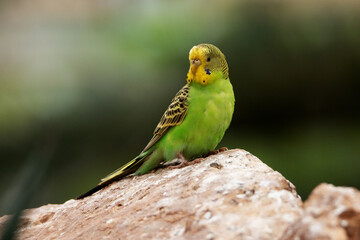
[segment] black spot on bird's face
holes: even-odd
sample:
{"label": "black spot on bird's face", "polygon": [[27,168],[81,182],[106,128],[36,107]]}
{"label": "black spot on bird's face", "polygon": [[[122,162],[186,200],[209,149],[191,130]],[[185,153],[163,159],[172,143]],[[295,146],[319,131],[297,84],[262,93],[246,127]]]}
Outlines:
{"label": "black spot on bird's face", "polygon": [[205,71],[209,76],[211,74],[209,69],[205,69]]}
{"label": "black spot on bird's face", "polygon": [[209,56],[207,59],[207,62],[210,62],[211,58]]}

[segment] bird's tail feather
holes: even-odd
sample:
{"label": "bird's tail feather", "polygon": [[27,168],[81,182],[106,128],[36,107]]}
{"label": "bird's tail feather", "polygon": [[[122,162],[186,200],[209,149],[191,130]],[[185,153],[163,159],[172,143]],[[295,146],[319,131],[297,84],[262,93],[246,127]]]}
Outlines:
{"label": "bird's tail feather", "polygon": [[143,153],[142,153],[138,156],[123,166],[113,172],[102,179],[101,178],[101,182],[98,185],[91,189],[87,192],[77,197],[76,199],[81,199],[91,195],[96,192],[115,181],[121,178],[131,174],[135,172],[144,162],[146,158],[150,155],[151,151],[147,151]]}

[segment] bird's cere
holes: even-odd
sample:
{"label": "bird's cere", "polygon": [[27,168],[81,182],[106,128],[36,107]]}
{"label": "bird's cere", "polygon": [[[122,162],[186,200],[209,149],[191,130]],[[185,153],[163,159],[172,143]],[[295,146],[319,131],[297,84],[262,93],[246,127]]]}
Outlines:
{"label": "bird's cere", "polygon": [[201,61],[198,59],[192,59],[190,60],[191,66],[196,66],[197,68],[200,64],[201,66]]}
{"label": "bird's cere", "polygon": [[191,64],[190,69],[193,74],[195,74],[198,68],[201,64],[201,61],[198,59],[191,59],[190,62]]}

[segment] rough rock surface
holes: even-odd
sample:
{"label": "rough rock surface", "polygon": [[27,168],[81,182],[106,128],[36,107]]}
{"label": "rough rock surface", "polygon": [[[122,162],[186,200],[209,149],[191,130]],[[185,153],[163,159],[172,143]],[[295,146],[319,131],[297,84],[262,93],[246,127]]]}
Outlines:
{"label": "rough rock surface", "polygon": [[[70,200],[60,205],[47,205],[39,208],[26,210],[17,233],[18,239],[216,239],[341,239],[356,239],[359,234],[359,193],[356,189],[334,187],[330,185],[322,185],[315,190],[304,206],[293,185],[279,173],[273,170],[245,150],[232,150],[210,156],[199,163],[179,169],[160,169],[155,172],[141,176],[125,178],[82,200]],[[0,220],[0,233],[8,217],[4,216]],[[317,234],[326,231],[323,235]]]}
{"label": "rough rock surface", "polygon": [[305,240],[309,239],[344,240],[348,239],[355,240],[360,240],[360,192],[353,188],[338,187],[328,184],[322,184],[315,188],[309,198],[304,204],[304,212],[301,218],[294,224],[290,225],[283,235],[282,240],[300,239]]}

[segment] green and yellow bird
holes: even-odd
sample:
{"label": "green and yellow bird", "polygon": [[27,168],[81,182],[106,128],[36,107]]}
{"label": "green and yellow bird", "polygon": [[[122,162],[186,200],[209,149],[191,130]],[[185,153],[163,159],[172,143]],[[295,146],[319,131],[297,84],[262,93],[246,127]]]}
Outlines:
{"label": "green and yellow bird", "polygon": [[235,101],[233,89],[229,79],[228,66],[224,54],[215,46],[211,44],[199,44],[191,49],[189,54],[190,68],[187,75],[187,83],[175,96],[168,107],[157,126],[150,141],[141,153],[131,161],[104,178],[101,181],[97,186],[86,193],[77,198],[80,199],[90,195],[116,180],[133,173],[136,175],[144,174],[150,171],[156,167],[162,162],[172,161],[176,156],[182,159],[190,160],[208,153],[214,150],[223,137],[226,130],[229,126],[233,115]]}

